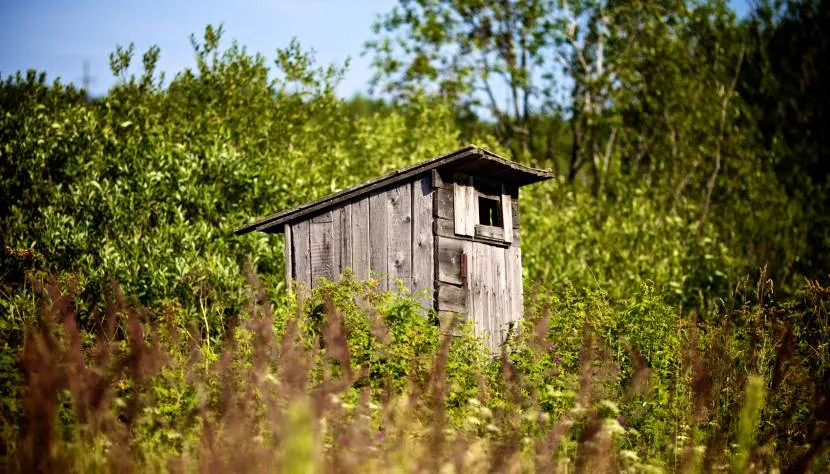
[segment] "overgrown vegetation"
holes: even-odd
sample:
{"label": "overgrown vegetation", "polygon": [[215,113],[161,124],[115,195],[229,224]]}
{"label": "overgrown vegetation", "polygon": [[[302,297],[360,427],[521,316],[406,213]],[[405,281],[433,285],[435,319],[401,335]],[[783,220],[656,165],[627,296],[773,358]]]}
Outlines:
{"label": "overgrown vegetation", "polygon": [[[277,51],[273,64],[234,43],[223,47],[221,28],[209,27],[193,43],[197,66],[165,82],[155,70],[160,50],[145,51],[137,68],[133,47],[117,48],[110,61],[119,83],[99,99],[31,72],[7,77],[0,85],[0,309],[0,457],[5,471],[55,470],[378,471],[599,471],[826,470],[830,437],[830,327],[827,198],[826,94],[828,1],[765,4],[741,22],[721,2],[573,2],[548,5],[505,1],[496,6],[462,2],[403,2],[397,11],[381,17],[370,50],[377,56],[378,80],[395,98],[337,98],[338,66],[318,67],[297,42]],[[257,233],[235,238],[230,231],[241,223],[456,148],[467,140],[530,164],[554,167],[559,179],[528,188],[520,202],[527,319],[495,358],[464,328],[422,314],[407,294],[378,294],[371,281],[331,283],[299,303],[285,291],[281,237]],[[511,100],[480,105],[482,81],[505,78]]]}
{"label": "overgrown vegetation", "polygon": [[812,331],[828,331],[830,289],[809,283],[794,306],[783,307],[771,301],[772,281],[762,278],[756,286],[737,288],[730,306],[719,311],[722,320],[702,334],[694,317],[681,317],[647,286],[630,299],[615,301],[602,294],[534,296],[527,319],[499,357],[492,358],[466,325],[456,330],[457,321],[442,321],[440,327],[422,316],[414,300],[391,293],[379,295],[372,285],[351,280],[318,288],[305,302],[272,305],[258,280],[250,277],[250,305],[227,327],[220,350],[211,347],[196,324],[188,326],[185,311],[172,305],[155,314],[111,287],[106,308],[94,315],[95,330],[80,328],[73,304],[77,295],[54,281],[38,286],[39,318],[28,326],[20,359],[24,370],[21,425],[6,427],[6,468],[24,471],[122,471],[310,472],[443,471],[639,471],[652,469],[762,471],[783,467],[792,472],[829,467],[826,455],[828,353],[814,354]]}

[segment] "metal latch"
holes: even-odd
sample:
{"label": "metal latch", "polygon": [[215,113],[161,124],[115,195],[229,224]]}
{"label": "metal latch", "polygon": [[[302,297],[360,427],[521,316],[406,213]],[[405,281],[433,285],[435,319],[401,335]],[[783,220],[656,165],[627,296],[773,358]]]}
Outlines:
{"label": "metal latch", "polygon": [[467,275],[467,255],[462,250],[460,257],[460,277],[462,284],[466,283]]}

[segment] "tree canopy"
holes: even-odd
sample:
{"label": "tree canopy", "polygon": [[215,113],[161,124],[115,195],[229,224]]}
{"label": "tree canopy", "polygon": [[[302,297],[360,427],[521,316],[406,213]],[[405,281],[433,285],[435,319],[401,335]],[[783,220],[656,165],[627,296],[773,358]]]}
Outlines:
{"label": "tree canopy", "polygon": [[[373,93],[343,99],[334,94],[344,67],[320,64],[295,40],[269,58],[225,39],[222,27],[210,26],[192,40],[195,64],[165,82],[156,69],[161,50],[117,47],[109,59],[117,84],[99,98],[30,70],[0,78],[0,428],[0,465],[113,469],[120,465],[154,471],[190,460],[232,468],[248,456],[290,465],[293,458],[356,471],[398,462],[403,470],[502,468],[592,470],[601,461],[620,470],[777,469],[796,472],[827,467],[830,348],[830,206],[828,152],[828,84],[830,1],[763,1],[741,19],[722,0],[564,1],[405,0],[378,17],[366,47],[376,70]],[[523,189],[519,207],[526,318],[498,357],[485,353],[469,331],[422,312],[405,291],[384,293],[347,275],[300,301],[285,289],[281,235],[232,235],[238,225],[440,154],[471,142],[530,165],[553,168],[556,179]],[[400,460],[401,445],[413,449],[415,460]]]}

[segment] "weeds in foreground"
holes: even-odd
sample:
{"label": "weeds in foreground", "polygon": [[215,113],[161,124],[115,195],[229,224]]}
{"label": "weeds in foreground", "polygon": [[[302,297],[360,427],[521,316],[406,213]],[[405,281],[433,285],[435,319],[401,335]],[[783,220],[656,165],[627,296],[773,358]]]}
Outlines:
{"label": "weeds in foreground", "polygon": [[801,357],[794,333],[810,328],[796,322],[826,315],[829,290],[812,283],[807,287],[806,306],[784,308],[765,303],[763,280],[752,301],[737,302],[719,325],[705,326],[693,319],[676,321],[683,341],[671,372],[657,373],[662,363],[633,337],[616,337],[598,317],[582,318],[581,339],[570,352],[561,331],[561,318],[575,318],[569,301],[534,298],[525,327],[495,356],[488,355],[458,320],[430,324],[413,301],[394,295],[376,295],[369,286],[350,281],[322,288],[293,309],[274,312],[257,280],[252,277],[249,314],[226,328],[220,352],[202,340],[199,327],[184,328],[176,322],[175,307],[156,315],[128,301],[116,287],[93,332],[78,328],[71,291],[61,292],[58,284],[44,285],[40,319],[27,326],[20,359],[26,387],[21,391],[24,413],[14,435],[7,437],[6,471],[341,472],[601,472],[663,470],[686,472],[783,470],[794,473],[827,465],[829,415],[826,380],[812,376],[825,368],[817,360]]}

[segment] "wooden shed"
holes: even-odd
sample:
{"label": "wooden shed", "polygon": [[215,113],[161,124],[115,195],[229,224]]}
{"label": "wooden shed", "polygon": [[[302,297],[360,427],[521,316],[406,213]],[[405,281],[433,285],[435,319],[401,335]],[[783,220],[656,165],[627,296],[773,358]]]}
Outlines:
{"label": "wooden shed", "polygon": [[494,349],[502,342],[510,324],[522,317],[523,307],[518,203],[519,187],[552,178],[550,172],[522,166],[475,146],[468,146],[448,154],[391,173],[382,177],[269,216],[236,229],[236,235],[256,231],[285,234],[286,279],[301,288],[312,288],[323,278],[334,280],[347,268],[351,268],[357,279],[377,278],[381,289],[395,288],[398,281],[418,295],[429,295],[423,305],[443,313],[462,313],[475,323],[476,332]]}

